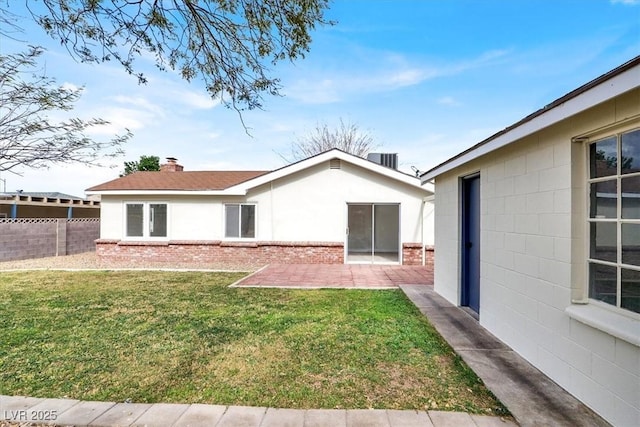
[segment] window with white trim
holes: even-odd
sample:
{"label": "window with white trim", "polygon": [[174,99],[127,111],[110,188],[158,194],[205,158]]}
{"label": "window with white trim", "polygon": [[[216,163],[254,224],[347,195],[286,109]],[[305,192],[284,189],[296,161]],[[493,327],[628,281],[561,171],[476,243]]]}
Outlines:
{"label": "window with white trim", "polygon": [[166,203],[137,202],[135,203],[125,203],[125,236],[129,238],[133,237],[150,238],[167,238],[168,207]]}
{"label": "window with white trim", "polygon": [[256,204],[225,204],[225,238],[255,238],[256,222]]}
{"label": "window with white trim", "polygon": [[604,138],[589,144],[589,256],[588,260],[589,276],[589,298],[600,301],[631,312],[640,313],[640,128]]}

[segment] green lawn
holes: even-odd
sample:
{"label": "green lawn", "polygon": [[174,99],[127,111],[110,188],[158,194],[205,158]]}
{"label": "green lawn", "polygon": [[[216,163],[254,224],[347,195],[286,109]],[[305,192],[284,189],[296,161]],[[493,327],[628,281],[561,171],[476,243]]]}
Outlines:
{"label": "green lawn", "polygon": [[381,408],[453,410],[499,415],[508,413],[400,291],[239,289],[226,287],[243,276],[238,273],[166,272],[34,272],[0,273],[0,394],[116,401],[213,403],[298,408]]}

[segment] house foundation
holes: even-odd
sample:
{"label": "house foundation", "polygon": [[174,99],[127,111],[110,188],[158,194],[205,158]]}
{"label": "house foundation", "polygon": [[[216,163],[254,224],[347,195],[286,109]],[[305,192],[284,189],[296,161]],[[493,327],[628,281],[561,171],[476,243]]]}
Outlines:
{"label": "house foundation", "polygon": [[[288,242],[268,241],[248,242],[204,241],[181,241],[145,242],[108,239],[97,239],[96,244],[96,253],[101,260],[108,263],[123,263],[143,266],[151,264],[168,263],[205,265],[218,263],[229,265],[262,265],[274,263],[291,264],[344,264],[344,244],[340,242]],[[404,243],[403,248],[403,265],[423,265],[422,245],[418,243]],[[425,265],[433,266],[433,248],[428,246],[425,250]]]}

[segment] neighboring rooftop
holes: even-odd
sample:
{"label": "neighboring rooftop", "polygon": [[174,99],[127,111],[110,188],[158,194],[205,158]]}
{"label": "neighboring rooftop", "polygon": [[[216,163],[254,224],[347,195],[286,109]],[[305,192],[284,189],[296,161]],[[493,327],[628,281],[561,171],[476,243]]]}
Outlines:
{"label": "neighboring rooftop", "polygon": [[63,193],[57,192],[32,192],[17,191],[13,192],[0,192],[0,197],[8,197],[12,198],[15,196],[22,196],[35,198],[52,199],[57,199],[80,200],[84,200],[84,198]]}

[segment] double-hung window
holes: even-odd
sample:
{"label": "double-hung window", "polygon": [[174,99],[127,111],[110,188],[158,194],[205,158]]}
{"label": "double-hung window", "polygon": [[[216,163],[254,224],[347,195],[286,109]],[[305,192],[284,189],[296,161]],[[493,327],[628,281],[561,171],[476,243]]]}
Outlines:
{"label": "double-hung window", "polygon": [[167,238],[167,204],[154,202],[134,202],[125,204],[126,238],[133,238],[137,237],[144,238]]}
{"label": "double-hung window", "polygon": [[598,140],[589,145],[589,256],[588,260],[589,276],[589,298],[640,314],[640,128]]}
{"label": "double-hung window", "polygon": [[256,204],[225,204],[225,238],[255,238],[256,222]]}

